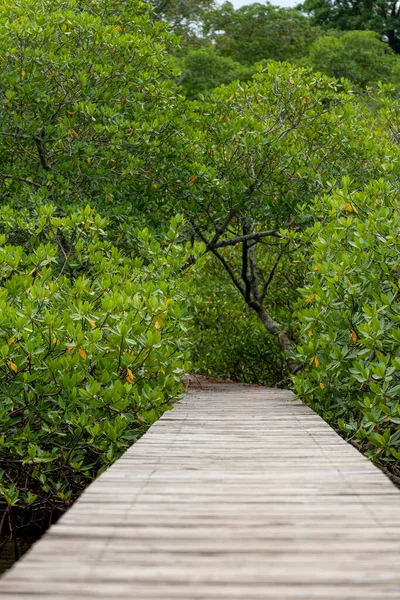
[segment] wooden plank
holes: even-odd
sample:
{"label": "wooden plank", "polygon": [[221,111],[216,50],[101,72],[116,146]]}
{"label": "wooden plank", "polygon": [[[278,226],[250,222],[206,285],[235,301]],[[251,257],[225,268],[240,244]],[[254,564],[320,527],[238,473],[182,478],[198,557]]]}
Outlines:
{"label": "wooden plank", "polygon": [[55,599],[60,600],[116,599],[156,600],[284,600],[383,600],[400,598],[400,493],[387,478],[364,457],[344,441],[312,411],[294,400],[290,392],[246,386],[216,385],[190,394],[161,420],[112,467],[93,483],[66,515],[1,579],[0,586],[1,600]]}

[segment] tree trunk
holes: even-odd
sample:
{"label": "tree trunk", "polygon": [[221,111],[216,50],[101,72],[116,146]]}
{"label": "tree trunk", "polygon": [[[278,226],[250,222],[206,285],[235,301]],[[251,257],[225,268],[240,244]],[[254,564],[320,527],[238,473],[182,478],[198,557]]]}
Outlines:
{"label": "tree trunk", "polygon": [[256,313],[268,333],[274,335],[278,340],[282,350],[289,353],[286,363],[291,374],[297,373],[302,366],[294,360],[290,355],[290,352],[294,350],[294,347],[289,330],[285,328],[271,317],[260,303],[251,301],[248,304]]}
{"label": "tree trunk", "polygon": [[398,38],[395,30],[388,30],[384,32],[388,39],[389,46],[398,54],[400,53],[400,39]]}

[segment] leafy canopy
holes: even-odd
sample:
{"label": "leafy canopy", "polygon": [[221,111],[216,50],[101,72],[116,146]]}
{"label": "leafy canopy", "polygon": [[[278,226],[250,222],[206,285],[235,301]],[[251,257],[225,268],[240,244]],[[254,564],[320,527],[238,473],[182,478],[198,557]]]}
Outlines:
{"label": "leafy canopy", "polygon": [[[314,196],[337,186],[345,169],[356,188],[379,176],[386,161],[393,161],[398,151],[390,144],[388,132],[383,134],[369,109],[358,103],[344,81],[342,85],[330,78],[288,65],[271,63],[250,82],[217,89],[207,101],[192,103],[192,115],[188,114],[180,139],[184,161],[168,183],[170,203],[169,210],[183,212],[195,238],[200,238],[206,245],[206,249],[221,263],[247,305],[256,312],[269,333],[277,336],[284,350],[291,348],[290,333],[285,324],[276,320],[270,294],[276,276],[293,261],[297,266],[297,250],[296,231],[305,226],[298,208],[303,203],[309,206]],[[289,281],[283,281],[283,286],[290,288],[302,276],[296,266]]]}
{"label": "leafy canopy", "polygon": [[341,78],[345,77],[360,87],[371,86],[379,82],[394,84],[397,88],[400,83],[400,60],[387,44],[381,41],[376,33],[368,31],[349,31],[336,36],[332,35],[320,38],[311,45],[308,55],[302,61],[316,70],[321,71],[332,77]]}
{"label": "leafy canopy", "polygon": [[300,8],[309,14],[314,24],[328,29],[349,30],[366,30],[375,31],[386,38],[390,46],[396,53],[400,53],[400,40],[399,36],[400,26],[400,5],[399,1],[385,0],[305,0]]}
{"label": "leafy canopy", "polygon": [[225,2],[222,6],[208,13],[205,18],[205,31],[214,39],[217,52],[224,56],[228,56],[243,64],[250,65],[265,59],[284,61],[298,58],[306,54],[309,46],[318,34],[318,30],[312,27],[309,19],[296,10],[281,8],[267,4],[256,3],[245,6],[235,10],[231,2]]}
{"label": "leafy canopy", "polygon": [[42,199],[58,205],[85,204],[89,201],[103,207],[129,202],[139,204],[146,201],[146,195],[154,190],[150,182],[154,165],[165,157],[165,146],[171,134],[170,107],[174,100],[175,88],[170,79],[175,72],[165,47],[174,40],[162,22],[152,23],[148,12],[139,1],[121,2],[114,0],[94,3],[89,0],[48,0],[38,3],[33,0],[14,0],[5,4],[0,15],[2,68],[0,74],[1,101],[0,106],[0,200],[7,201],[12,196],[23,204],[37,191]]}
{"label": "leafy canopy", "polygon": [[224,84],[229,84],[233,81],[239,80],[243,81],[249,79],[255,73],[255,68],[244,66],[228,57],[218,55],[213,47],[205,47],[198,50],[193,50],[187,53],[181,65],[182,71],[180,82],[187,98],[192,99],[199,97],[199,94],[207,94],[217,87]]}

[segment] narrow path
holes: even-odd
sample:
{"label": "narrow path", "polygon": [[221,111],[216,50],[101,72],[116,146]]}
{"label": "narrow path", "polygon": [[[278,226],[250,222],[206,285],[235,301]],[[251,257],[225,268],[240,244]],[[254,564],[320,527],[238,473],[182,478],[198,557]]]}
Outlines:
{"label": "narrow path", "polygon": [[70,600],[92,599],[161,600],[328,600],[400,600],[400,493],[385,476],[309,409],[291,401],[292,393],[278,390],[231,385],[219,385],[191,393],[163,418],[111,468],[96,481],[62,519],[28,553],[0,582],[1,600],[39,599]]}

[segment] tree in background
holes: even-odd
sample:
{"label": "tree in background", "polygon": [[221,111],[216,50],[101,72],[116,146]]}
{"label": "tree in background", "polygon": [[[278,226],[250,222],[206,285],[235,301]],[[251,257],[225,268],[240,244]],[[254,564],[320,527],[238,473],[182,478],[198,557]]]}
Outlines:
{"label": "tree in background", "polygon": [[330,29],[345,30],[372,30],[387,38],[388,43],[396,53],[400,53],[400,2],[385,0],[307,0],[299,7],[310,15],[314,25]]}
{"label": "tree in background", "polygon": [[198,34],[201,29],[205,13],[216,6],[214,0],[149,0],[148,4],[153,7],[153,14],[156,19],[167,21],[175,33],[182,36],[183,42],[188,43],[198,40]]}
{"label": "tree in background", "polygon": [[255,3],[235,10],[231,2],[226,2],[214,11],[209,11],[205,16],[205,32],[214,39],[217,52],[224,56],[228,56],[243,64],[250,65],[265,59],[284,61],[298,58],[306,54],[309,46],[315,39],[318,34],[318,29],[312,27],[310,20],[295,9],[285,9],[267,4]]}
{"label": "tree in background", "polygon": [[180,82],[182,86],[187,98],[192,99],[198,96],[198,94],[204,94],[210,92],[215,88],[223,84],[228,84],[236,80],[246,80],[250,78],[255,71],[255,67],[248,67],[228,57],[218,55],[213,47],[208,46],[200,49],[190,51],[185,57],[181,64],[182,73]]}
{"label": "tree in background", "polygon": [[368,31],[351,31],[338,35],[333,35],[321,37],[311,45],[308,55],[302,61],[314,69],[325,73],[330,76],[338,78],[344,77],[361,87],[369,86],[375,84],[379,81],[383,83],[391,83],[398,86],[400,82],[400,60],[389,46],[380,40],[378,34]]}
{"label": "tree in background", "polygon": [[[345,170],[357,186],[379,175],[387,150],[385,133],[375,131],[372,114],[354,100],[353,94],[338,90],[336,80],[285,64],[270,63],[265,71],[256,75],[254,81],[217,89],[208,102],[194,103],[192,116],[186,115],[186,124],[181,133],[182,150],[180,156],[186,158],[169,182],[170,211],[183,211],[191,228],[191,235],[205,242],[206,248],[222,265],[245,302],[258,316],[268,333],[277,337],[284,351],[292,348],[290,323],[278,321],[271,299],[271,290],[275,277],[284,270],[291,275],[296,274],[291,282],[282,281],[282,288],[298,284],[296,249],[296,231],[303,226],[298,217],[298,205],[309,203],[315,195],[335,185]],[[287,294],[282,301],[287,304]]]}

